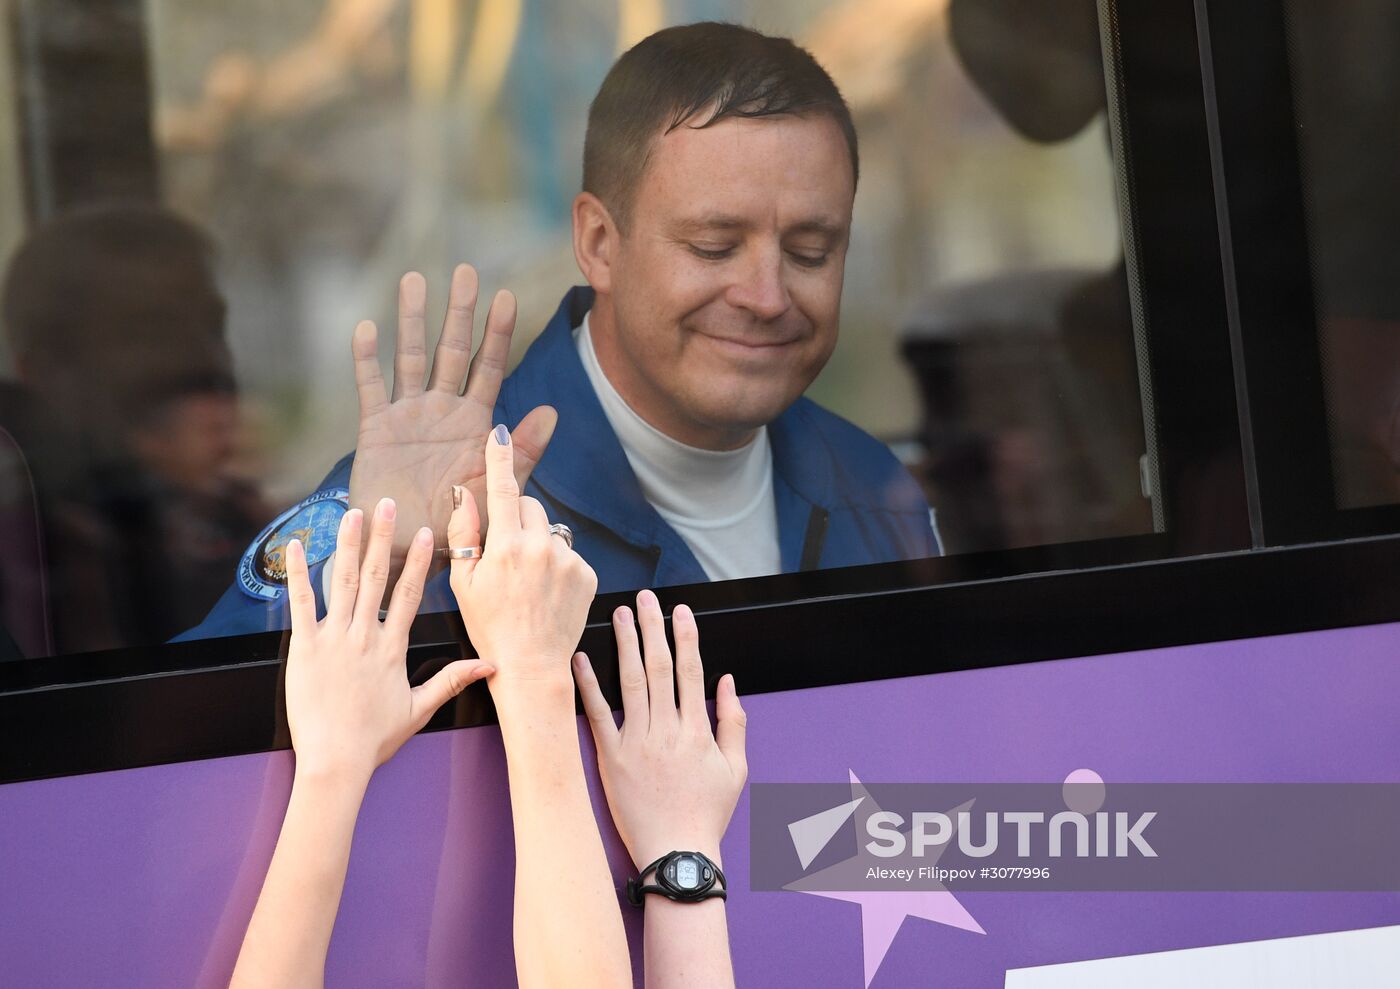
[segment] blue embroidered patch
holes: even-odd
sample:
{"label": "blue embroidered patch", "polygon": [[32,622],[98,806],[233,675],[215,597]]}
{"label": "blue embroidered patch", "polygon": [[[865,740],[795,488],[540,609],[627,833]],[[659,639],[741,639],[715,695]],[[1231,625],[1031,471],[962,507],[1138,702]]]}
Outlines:
{"label": "blue embroidered patch", "polygon": [[300,539],[306,552],[308,566],[321,562],[334,552],[341,518],[348,509],[348,488],[338,487],[318,491],[280,515],[255,539],[241,559],[238,570],[237,583],[242,591],[255,599],[263,601],[277,600],[283,593],[287,584],[286,547],[292,538]]}

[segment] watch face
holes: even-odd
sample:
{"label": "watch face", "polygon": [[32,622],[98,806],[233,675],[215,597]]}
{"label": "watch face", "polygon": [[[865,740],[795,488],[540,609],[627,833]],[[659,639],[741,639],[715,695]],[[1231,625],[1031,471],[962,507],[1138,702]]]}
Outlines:
{"label": "watch face", "polygon": [[694,858],[682,858],[676,864],[676,881],[678,886],[685,890],[695,889],[700,885],[699,864]]}

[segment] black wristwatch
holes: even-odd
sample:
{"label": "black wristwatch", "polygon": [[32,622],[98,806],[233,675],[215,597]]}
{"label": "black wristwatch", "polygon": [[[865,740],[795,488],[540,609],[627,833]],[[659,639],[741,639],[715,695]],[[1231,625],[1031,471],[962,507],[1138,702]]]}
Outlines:
{"label": "black wristwatch", "polygon": [[[697,902],[711,898],[727,899],[726,880],[720,867],[702,853],[686,851],[672,851],[641,870],[637,877],[629,879],[627,885],[627,899],[634,906],[642,908],[646,894],[658,894],[678,902]],[[644,877],[654,870],[656,884],[644,885]]]}

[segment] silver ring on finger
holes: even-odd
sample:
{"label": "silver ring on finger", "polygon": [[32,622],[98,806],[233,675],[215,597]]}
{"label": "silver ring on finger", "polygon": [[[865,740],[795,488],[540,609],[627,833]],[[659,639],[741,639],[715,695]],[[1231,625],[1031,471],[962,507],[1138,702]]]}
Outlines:
{"label": "silver ring on finger", "polygon": [[574,536],[570,527],[562,523],[554,523],[549,526],[549,532],[554,535],[560,536],[565,542],[568,548],[572,550],[574,543]]}
{"label": "silver ring on finger", "polygon": [[481,558],[483,547],[477,546],[470,547],[454,547],[440,548],[436,551],[440,556],[452,560],[469,560]]}

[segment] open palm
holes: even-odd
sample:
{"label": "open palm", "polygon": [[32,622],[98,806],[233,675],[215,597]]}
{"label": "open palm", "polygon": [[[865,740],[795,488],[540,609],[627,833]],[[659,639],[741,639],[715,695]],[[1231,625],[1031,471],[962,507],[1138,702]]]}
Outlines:
{"label": "open palm", "polygon": [[[362,321],[355,329],[352,345],[360,411],[359,435],[350,481],[350,506],[369,512],[382,497],[395,499],[399,521],[392,553],[396,562],[405,558],[411,536],[421,525],[432,528],[437,546],[444,546],[451,510],[451,484],[467,485],[486,517],[484,441],[493,424],[494,409],[507,364],[516,314],[515,298],[507,291],[498,292],[490,308],[482,341],[474,358],[470,355],[479,279],[473,267],[463,264],[454,270],[447,313],[428,376],[425,320],[426,283],[422,275],[410,271],[400,282],[392,396],[386,389],[378,358],[378,335],[374,322]],[[517,482],[523,486],[546,449],[558,418],[553,408],[542,406],[529,411],[512,434]]]}

